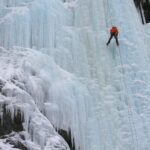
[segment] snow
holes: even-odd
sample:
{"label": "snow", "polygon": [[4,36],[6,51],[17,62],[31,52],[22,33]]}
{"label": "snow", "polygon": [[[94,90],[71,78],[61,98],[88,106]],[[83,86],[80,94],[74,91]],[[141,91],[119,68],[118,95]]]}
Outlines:
{"label": "snow", "polygon": [[[3,66],[3,68],[1,68],[1,72],[3,72],[3,76],[1,73],[1,78],[5,78],[5,83],[2,89],[2,92],[5,96],[1,96],[4,103],[8,104],[6,108],[11,112],[13,119],[14,112],[18,110],[21,110],[25,119],[24,128],[31,133],[31,139],[35,142],[40,145],[42,149],[43,149],[46,144],[45,142],[47,141],[49,137],[54,136],[58,136],[50,122],[42,115],[40,111],[43,111],[44,103],[47,99],[46,98],[48,90],[46,87],[48,80],[44,80],[44,79],[48,73],[44,74],[44,67],[48,72],[48,70],[53,68],[58,68],[58,73],[56,70],[55,73],[59,74],[59,69],[51,59],[47,56],[40,54],[33,50],[29,49],[27,49],[19,48],[20,52],[17,51],[19,50],[11,50],[11,58],[10,56],[10,52],[5,50],[4,52],[0,51],[2,52],[3,56],[1,55],[2,60],[0,60]],[[50,62],[47,67],[44,61],[43,62],[42,64],[33,64],[36,62],[36,63],[41,61],[42,60],[40,59]],[[59,138],[60,143],[64,143],[63,141],[60,137],[56,137]],[[43,69],[39,69],[37,68],[42,68],[44,65]],[[46,56],[48,60],[47,61],[46,60]],[[39,59],[39,61],[34,61],[37,60]],[[32,66],[36,66],[35,68]],[[7,99],[5,98],[6,95]],[[53,147],[53,145],[50,146]],[[9,68],[10,65],[10,70]],[[34,71],[36,70],[37,72]],[[42,89],[45,88],[47,89]]]}
{"label": "snow", "polygon": [[[21,110],[22,116],[24,116],[24,128],[27,135],[26,141],[28,149],[43,150],[63,150],[61,149],[69,150],[68,146],[62,137],[57,133],[55,129],[71,130],[72,138],[75,142],[76,149],[85,150],[149,150],[150,144],[150,138],[149,99],[150,95],[149,88],[150,77],[149,70],[149,44],[150,34],[149,25],[142,26],[136,9],[132,0],[121,1],[119,0],[80,0],[76,1],[72,0],[68,0],[64,2],[61,0],[0,0],[0,68],[1,98],[0,102],[2,107],[3,102],[7,104],[7,110],[11,112],[13,118],[17,110]],[[118,49],[113,39],[110,45],[106,46],[109,34],[109,30],[112,25],[117,25],[119,28],[119,39],[120,45]],[[6,145],[1,144],[4,150]],[[12,146],[8,145],[9,149]]]}
{"label": "snow", "polygon": [[12,148],[12,146],[8,144],[6,144],[0,141],[0,149],[3,150],[7,150],[5,149],[10,150],[18,150],[20,149],[14,148]]}

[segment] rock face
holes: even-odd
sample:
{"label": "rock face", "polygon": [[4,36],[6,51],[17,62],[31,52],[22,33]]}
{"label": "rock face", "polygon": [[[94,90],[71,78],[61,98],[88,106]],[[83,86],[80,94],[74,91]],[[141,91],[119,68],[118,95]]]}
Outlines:
{"label": "rock face", "polygon": [[[0,120],[0,139],[3,139],[1,140],[5,142],[3,143],[7,143],[11,145],[12,145],[13,148],[18,148],[22,150],[27,150],[27,148],[23,143],[25,139],[25,136],[22,134],[20,133],[24,130],[23,127],[23,120],[24,120],[22,115],[21,114],[20,110],[19,110],[12,115],[10,111],[6,109],[7,105],[3,104],[3,106],[1,106],[1,112],[2,114]],[[13,115],[13,119],[12,117]]]}
{"label": "rock face", "polygon": [[9,134],[4,136],[1,136],[1,140],[6,144],[8,144],[12,146],[14,148],[20,149],[23,150],[28,150],[28,148],[26,146],[25,142],[25,138],[23,134],[23,132],[13,132]]}
{"label": "rock face", "polygon": [[144,12],[146,23],[149,23],[150,21],[150,1],[148,0],[145,1],[144,2],[143,0],[142,5]]}
{"label": "rock face", "polygon": [[[8,110],[6,110],[6,107],[8,107],[4,104],[1,109],[2,109],[1,112],[2,110],[2,115],[0,119],[1,123],[0,124],[0,136],[3,136],[9,134],[13,131],[18,132],[23,131],[23,124],[22,126],[23,120],[23,115],[22,117],[21,113],[19,109],[16,113],[15,111],[15,114],[10,114],[12,113]],[[14,116],[12,119],[12,115]]]}
{"label": "rock face", "polygon": [[139,10],[141,15],[142,21],[144,23],[149,23],[150,21],[150,1],[148,0],[134,0],[136,6]]}
{"label": "rock face", "polygon": [[75,150],[75,145],[74,140],[71,134],[71,131],[69,131],[69,132],[62,129],[61,129],[59,130],[58,131],[58,132],[65,140],[68,144],[70,148],[70,150]]}

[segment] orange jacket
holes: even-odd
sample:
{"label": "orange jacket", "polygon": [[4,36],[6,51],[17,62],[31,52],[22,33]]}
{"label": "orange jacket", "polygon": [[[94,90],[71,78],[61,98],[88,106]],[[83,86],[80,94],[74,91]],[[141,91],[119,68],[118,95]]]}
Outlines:
{"label": "orange jacket", "polygon": [[110,31],[111,34],[118,34],[119,32],[117,28],[118,27],[113,26]]}

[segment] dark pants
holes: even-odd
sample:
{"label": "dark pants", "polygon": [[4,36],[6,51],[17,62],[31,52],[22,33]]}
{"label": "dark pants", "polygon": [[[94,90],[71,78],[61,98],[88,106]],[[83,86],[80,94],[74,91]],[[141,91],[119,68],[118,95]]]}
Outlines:
{"label": "dark pants", "polygon": [[118,34],[114,34],[112,33],[107,43],[107,45],[108,45],[113,37],[115,38],[117,46],[119,46],[118,38]]}

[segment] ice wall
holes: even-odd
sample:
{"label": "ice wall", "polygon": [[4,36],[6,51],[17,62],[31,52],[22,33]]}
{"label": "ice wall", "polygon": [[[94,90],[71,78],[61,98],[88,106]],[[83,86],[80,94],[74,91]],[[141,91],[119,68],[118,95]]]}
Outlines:
{"label": "ice wall", "polygon": [[[0,41],[2,48],[1,53],[5,55],[1,55],[2,59],[1,63],[5,66],[2,72],[1,78],[11,82],[11,83],[3,87],[4,93],[10,100],[8,104],[8,108],[11,112],[13,118],[13,112],[17,109],[21,110],[25,117],[25,122],[24,127],[30,134],[33,141],[41,147],[41,149],[47,148],[47,149],[55,147],[68,149],[68,147],[60,137],[56,133],[52,127],[51,123],[58,129],[71,130],[72,134],[72,140],[75,139],[76,148],[86,149],[87,145],[86,144],[87,128],[90,128],[90,125],[86,125],[87,116],[86,111],[92,116],[91,109],[92,103],[86,103],[86,99],[92,99],[86,86],[82,84],[71,74],[63,70],[53,62],[53,57],[59,61],[60,56],[65,56],[67,61],[67,56],[71,61],[70,55],[64,55],[67,54],[71,54],[67,48],[68,42],[63,43],[63,39],[67,39],[65,26],[71,26],[73,23],[73,14],[72,10],[75,4],[66,2],[68,3],[63,4],[62,1],[49,1],[47,0],[43,1],[39,0],[37,1],[1,1],[1,21],[0,25],[1,41]],[[68,62],[64,61],[62,65],[68,66]],[[42,112],[51,122],[50,122],[39,112]],[[34,49],[38,50],[40,54],[36,54]],[[4,70],[7,66],[8,70]],[[56,135],[57,140],[54,139]],[[63,46],[64,43],[67,46]],[[14,100],[12,97],[13,94]]]}
{"label": "ice wall", "polygon": [[[65,71],[61,70],[55,63],[52,58],[46,55],[54,51],[57,44],[55,37],[59,32],[62,27],[62,24],[66,23],[70,24],[70,13],[67,18],[65,16],[68,11],[64,7],[63,3],[60,1],[44,1],[40,0],[36,1],[28,0],[30,1],[19,1],[21,0],[13,1],[9,1],[0,1],[0,32],[1,36],[0,40],[1,50],[1,79],[4,84],[1,88],[1,106],[6,103],[8,111],[10,111],[13,119],[13,116],[18,109],[21,111],[25,121],[24,125],[24,129],[30,134],[30,139],[26,138],[27,148],[32,147],[30,140],[31,140],[35,143],[36,147],[35,149],[70,149],[66,143],[56,132],[51,123],[43,114],[46,113],[46,103],[48,107],[47,100],[50,100],[50,85],[55,82],[59,81],[64,82],[72,75],[66,73],[67,78],[65,75]],[[33,48],[40,51],[36,53]],[[75,82],[74,79],[69,79],[71,80]]]}
{"label": "ice wall", "polygon": [[2,37],[0,42],[2,46],[9,48],[10,48],[15,45],[16,46],[28,47],[32,48],[41,49],[43,48],[48,49],[56,47],[57,43],[56,42],[57,40],[55,39],[57,34],[61,34],[60,29],[61,29],[63,25],[67,24],[68,25],[72,23],[70,16],[69,11],[63,8],[63,4],[60,0],[55,1],[51,0],[52,1],[46,0],[40,0],[36,1],[32,0],[24,1],[26,0],[19,0],[13,1],[9,0],[11,1],[2,1],[0,2],[1,10],[0,14],[4,17],[1,20],[1,28],[0,32]]}
{"label": "ice wall", "polygon": [[[8,108],[12,113],[16,107],[21,109],[25,116],[25,121],[24,128],[31,134],[31,140],[35,142],[42,149],[50,149],[56,147],[69,149],[67,145],[63,140],[55,131],[52,125],[58,129],[70,130],[75,141],[76,150],[148,150],[149,146],[149,134],[150,136],[149,121],[149,69],[148,44],[144,40],[144,29],[140,22],[132,0],[121,1],[119,0],[80,0],[76,1],[46,0],[0,0],[0,43],[1,47],[0,64],[2,72],[1,77],[7,84],[2,89],[6,96],[3,100],[2,103],[8,98]],[[113,40],[109,47],[105,47],[109,34],[109,29],[113,24],[118,26],[120,31],[119,41],[121,47],[117,48]]]}
{"label": "ice wall", "polygon": [[[99,131],[95,135],[95,140],[90,134],[90,142],[87,143],[89,149],[126,149],[131,150],[144,149],[148,149],[149,145],[149,130],[147,124],[149,124],[149,112],[148,108],[149,104],[148,100],[149,98],[149,60],[146,42],[144,40],[144,30],[135,8],[134,4],[131,0],[122,2],[118,0],[106,1],[97,1],[83,0],[77,2],[74,16],[75,20],[74,23],[75,27],[69,29],[68,37],[67,41],[70,43],[66,46],[71,50],[71,57],[72,59],[68,66],[64,65],[66,59],[61,56],[56,58],[57,63],[70,72],[72,72],[82,79],[82,82],[88,86],[93,97],[92,100],[96,113],[92,116],[97,121],[98,129],[93,129]],[[105,46],[108,36],[108,30],[113,25],[118,25],[120,32],[119,40],[121,46],[117,49],[114,41],[108,48]]]}

